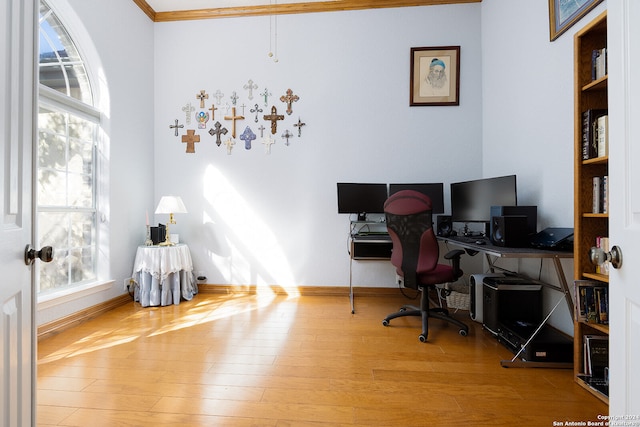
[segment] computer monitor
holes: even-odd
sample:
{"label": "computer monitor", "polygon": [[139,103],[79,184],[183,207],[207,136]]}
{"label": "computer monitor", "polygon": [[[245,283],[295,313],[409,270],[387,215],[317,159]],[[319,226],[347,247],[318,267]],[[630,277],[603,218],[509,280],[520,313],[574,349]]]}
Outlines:
{"label": "computer monitor", "polygon": [[508,175],[499,177],[482,179],[463,182],[451,183],[451,218],[452,222],[462,222],[466,223],[477,222],[489,223],[491,220],[491,206],[517,206],[516,175]]}
{"label": "computer monitor", "polygon": [[337,191],[338,213],[343,214],[358,214],[358,219],[362,220],[366,219],[366,214],[371,214],[384,213],[384,204],[388,196],[387,189],[387,184],[371,183],[337,183]]}
{"label": "computer monitor", "polygon": [[440,214],[444,213],[444,206],[443,183],[391,183],[389,186],[389,196],[390,196],[399,191],[404,190],[412,190],[417,191],[426,195],[431,199],[432,207],[432,214]]}

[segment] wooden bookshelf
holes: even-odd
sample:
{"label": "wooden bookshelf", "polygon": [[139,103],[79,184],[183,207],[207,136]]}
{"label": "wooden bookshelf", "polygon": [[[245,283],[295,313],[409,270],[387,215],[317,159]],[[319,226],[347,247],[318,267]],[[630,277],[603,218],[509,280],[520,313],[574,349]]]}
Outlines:
{"label": "wooden bookshelf", "polygon": [[[583,160],[583,112],[592,109],[608,109],[608,76],[593,79],[593,51],[607,47],[607,12],[605,11],[588,24],[574,36],[574,82],[575,86],[574,155],[574,280],[596,280],[600,286],[608,286],[608,276],[597,272],[589,257],[589,251],[596,243],[596,238],[600,236],[608,236],[609,215],[605,213],[593,213],[593,177],[608,175],[608,156]],[[609,335],[609,325],[580,321],[575,315],[574,330],[574,374],[576,382],[608,405],[608,395],[597,390],[580,377],[585,372],[584,351],[584,336],[588,334],[595,335]],[[578,295],[574,301],[578,304]]]}

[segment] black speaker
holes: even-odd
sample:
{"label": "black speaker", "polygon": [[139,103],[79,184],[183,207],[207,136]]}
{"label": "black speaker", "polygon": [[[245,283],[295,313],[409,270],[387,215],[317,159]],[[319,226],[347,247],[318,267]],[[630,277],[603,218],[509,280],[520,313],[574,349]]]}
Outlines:
{"label": "black speaker", "polygon": [[[537,233],[537,206],[492,206],[490,210],[490,217],[518,215],[523,215],[527,217],[527,232],[531,237]],[[493,236],[493,222],[490,222],[490,236]]]}
{"label": "black speaker", "polygon": [[509,216],[495,216],[491,218],[491,240],[495,246],[510,247],[527,247],[529,241],[527,223],[527,217],[523,215],[511,215]]}
{"label": "black speaker", "polygon": [[437,215],[436,231],[436,235],[444,237],[448,237],[452,235],[452,223],[450,215]]}
{"label": "black speaker", "polygon": [[152,239],[153,245],[157,245],[160,243],[164,242],[166,238],[166,226],[162,224],[158,224],[158,227],[150,227],[151,241]]}

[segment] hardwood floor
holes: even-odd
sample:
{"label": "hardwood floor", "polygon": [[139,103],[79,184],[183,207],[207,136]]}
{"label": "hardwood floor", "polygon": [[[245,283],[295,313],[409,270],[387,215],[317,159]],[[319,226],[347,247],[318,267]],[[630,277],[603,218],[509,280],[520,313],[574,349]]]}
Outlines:
{"label": "hardwood floor", "polygon": [[286,426],[553,426],[555,421],[597,421],[599,414],[607,414],[607,407],[573,382],[571,369],[502,368],[499,361],[513,356],[464,312],[457,313],[470,326],[469,337],[459,336],[456,328],[432,319],[428,344],[418,342],[419,318],[394,319],[389,327],[381,326],[383,317],[408,301],[402,297],[356,297],[356,315],[350,313],[348,297],[305,296],[293,298],[254,295],[240,296],[198,294],[193,301],[170,307],[143,308],[133,303],[118,308],[39,343],[37,417],[39,426]]}

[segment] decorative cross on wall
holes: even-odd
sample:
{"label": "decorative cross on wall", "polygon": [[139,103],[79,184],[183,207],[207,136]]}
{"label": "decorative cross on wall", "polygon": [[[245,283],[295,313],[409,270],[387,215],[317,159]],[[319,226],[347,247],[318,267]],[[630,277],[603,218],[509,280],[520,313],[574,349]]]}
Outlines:
{"label": "decorative cross on wall", "polygon": [[256,136],[250,128],[248,125],[242,134],[241,133],[240,139],[244,141],[245,141],[245,149],[250,150],[251,148],[252,141],[256,139]]}
{"label": "decorative cross on wall", "polygon": [[230,138],[224,142],[227,148],[227,154],[230,155],[233,147],[235,144],[235,140],[234,140],[231,138]]}
{"label": "decorative cross on wall", "polygon": [[260,94],[260,95],[264,97],[264,105],[267,106],[268,106],[268,97],[272,95],[269,91],[268,93],[268,90],[265,86],[264,92]]}
{"label": "decorative cross on wall", "polygon": [[209,113],[205,111],[199,111],[196,115],[196,120],[198,124],[198,128],[201,129],[205,129],[206,127],[206,123],[209,119]]}
{"label": "decorative cross on wall", "polygon": [[224,96],[223,92],[222,94],[219,88],[213,96],[218,101],[216,102],[219,106],[221,102],[221,100]]}
{"label": "decorative cross on wall", "polygon": [[264,111],[258,107],[260,106],[256,103],[255,106],[255,108],[251,109],[250,110],[251,113],[255,113],[255,121],[257,124],[258,120],[258,113],[260,113]]}
{"label": "decorative cross on wall", "polygon": [[247,99],[252,100],[253,98],[253,90],[257,89],[259,85],[255,84],[254,84],[253,80],[249,79],[247,83],[243,87],[243,89],[248,90],[249,94]]}
{"label": "decorative cross on wall", "polygon": [[204,100],[209,98],[209,95],[205,93],[205,90],[200,90],[200,93],[196,95],[196,99],[199,99],[200,101],[200,108],[204,108],[205,106]]}
{"label": "decorative cross on wall", "polygon": [[225,116],[224,119],[227,120],[232,120],[232,137],[235,138],[236,136],[236,120],[245,120],[244,116],[240,115],[236,115],[236,108],[232,106],[231,111],[232,111],[231,116]]}
{"label": "decorative cross on wall", "polygon": [[261,124],[258,129],[260,130],[260,137],[262,138],[264,135],[263,130],[264,132],[265,127]]}
{"label": "decorative cross on wall", "polygon": [[215,106],[215,104],[212,104],[211,108],[208,109],[211,111],[211,120],[214,120],[215,118],[215,112],[217,109]]}
{"label": "decorative cross on wall", "polygon": [[280,101],[285,102],[287,105],[286,114],[291,115],[292,113],[292,102],[296,102],[300,99],[298,95],[294,95],[292,90],[291,89],[287,89],[286,93],[287,94],[280,97]]}
{"label": "decorative cross on wall", "polygon": [[198,142],[199,144],[200,140],[200,136],[196,134],[195,135],[195,130],[189,129],[187,131],[187,135],[183,135],[182,138],[182,142],[187,144],[186,153],[195,153],[195,147],[194,143]]}
{"label": "decorative cross on wall", "polygon": [[191,114],[195,111],[195,107],[192,106],[190,102],[189,101],[182,109],[182,111],[185,112],[186,115],[185,120],[187,125],[189,125],[191,122]]}
{"label": "decorative cross on wall", "polygon": [[278,115],[277,113],[277,109],[274,105],[271,108],[271,114],[269,115],[265,115],[264,114],[263,119],[271,122],[271,132],[272,134],[276,134],[277,130],[277,121],[280,120],[284,120],[284,115]]}
{"label": "decorative cross on wall", "polygon": [[216,135],[216,146],[220,146],[222,142],[221,139],[221,135],[226,135],[228,131],[226,128],[222,128],[222,127],[221,123],[217,121],[214,126],[215,130],[212,128],[209,130],[209,134],[212,136]]}
{"label": "decorative cross on wall", "polygon": [[293,137],[293,133],[292,135],[288,129],[280,136],[286,140],[285,145],[289,146],[289,138]]}
{"label": "decorative cross on wall", "polygon": [[180,128],[184,128],[184,125],[178,125],[178,119],[175,119],[175,125],[169,125],[170,130],[171,129],[175,129],[175,135],[177,138],[178,134],[178,129]]}
{"label": "decorative cross on wall", "polygon": [[236,91],[233,91],[231,96],[230,97],[231,100],[233,105],[235,106],[237,101],[239,97],[237,96]]}
{"label": "decorative cross on wall", "polygon": [[271,145],[275,143],[276,141],[270,136],[272,135],[268,135],[267,137],[262,138],[262,144],[266,145],[265,146],[265,152],[266,154],[270,154],[271,150]]}
{"label": "decorative cross on wall", "polygon": [[292,126],[299,128],[298,129],[298,137],[301,137],[301,131],[302,127],[306,125],[306,123],[301,122],[300,117],[298,121],[298,122]]}

